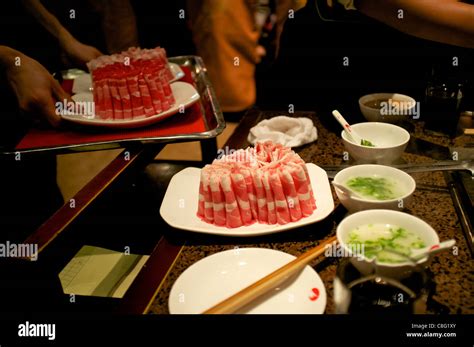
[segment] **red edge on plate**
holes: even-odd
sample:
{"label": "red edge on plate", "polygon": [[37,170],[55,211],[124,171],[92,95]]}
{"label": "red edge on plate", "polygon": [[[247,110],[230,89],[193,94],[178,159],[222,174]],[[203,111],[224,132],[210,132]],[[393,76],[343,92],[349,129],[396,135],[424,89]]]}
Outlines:
{"label": "red edge on plate", "polygon": [[308,298],[312,301],[316,301],[319,298],[320,294],[320,292],[318,288],[312,288],[312,290],[311,290],[313,294]]}

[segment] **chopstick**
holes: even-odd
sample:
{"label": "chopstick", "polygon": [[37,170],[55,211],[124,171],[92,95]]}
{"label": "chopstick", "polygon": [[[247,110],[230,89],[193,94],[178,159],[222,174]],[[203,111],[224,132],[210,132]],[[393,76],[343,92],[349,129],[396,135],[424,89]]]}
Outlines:
{"label": "chopstick", "polygon": [[333,236],[324,242],[304,253],[289,263],[279,268],[273,272],[219,303],[202,313],[205,314],[228,314],[236,312],[237,310],[279,285],[305,266],[311,261],[320,255],[323,254],[327,246],[337,241],[336,236]]}

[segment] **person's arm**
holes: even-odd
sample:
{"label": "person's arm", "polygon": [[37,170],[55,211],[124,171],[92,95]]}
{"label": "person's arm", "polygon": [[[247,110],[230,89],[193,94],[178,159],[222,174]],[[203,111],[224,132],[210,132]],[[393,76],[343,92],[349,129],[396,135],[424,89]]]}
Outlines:
{"label": "person's arm", "polygon": [[56,17],[47,10],[39,0],[22,0],[23,6],[47,31],[57,39],[61,48],[66,54],[69,59],[75,64],[83,66],[89,61],[99,56],[103,55],[100,51],[93,47],[84,44],[75,39],[63,25],[59,21]]}
{"label": "person's arm", "polygon": [[45,118],[51,125],[55,126],[59,125],[61,118],[56,112],[55,101],[71,100],[69,95],[65,92],[59,84],[43,66],[35,60],[18,51],[6,46],[0,46],[0,72],[4,73],[9,84],[13,91],[16,95],[19,107],[22,111],[35,116],[39,116]]}
{"label": "person's arm", "polygon": [[[356,0],[355,4],[358,10],[362,13],[408,34],[421,38],[453,45],[474,48],[474,6],[455,0],[386,0],[382,1],[366,0]],[[402,13],[403,18],[399,18]]]}
{"label": "person's arm", "polygon": [[293,10],[293,14],[305,6],[305,0],[281,0],[276,2],[276,8],[277,22],[275,42],[276,48],[276,56],[278,56],[280,39],[286,21],[289,15],[289,10]]}
{"label": "person's arm", "polygon": [[107,49],[111,53],[119,52],[127,49],[130,47],[139,45],[138,33],[135,14],[132,6],[129,0],[89,0],[90,4],[102,15],[102,29],[104,33]]}

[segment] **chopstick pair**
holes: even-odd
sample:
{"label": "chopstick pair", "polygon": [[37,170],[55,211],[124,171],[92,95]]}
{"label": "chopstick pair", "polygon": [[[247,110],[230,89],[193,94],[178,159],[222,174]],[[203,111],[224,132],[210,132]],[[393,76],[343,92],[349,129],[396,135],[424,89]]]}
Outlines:
{"label": "chopstick pair", "polygon": [[256,282],[252,284],[226,299],[207,310],[202,313],[205,314],[228,314],[236,312],[236,311],[285,281],[290,277],[303,268],[310,262],[322,254],[323,254],[327,246],[337,241],[336,236],[333,236],[324,242],[304,253],[289,263],[279,268]]}

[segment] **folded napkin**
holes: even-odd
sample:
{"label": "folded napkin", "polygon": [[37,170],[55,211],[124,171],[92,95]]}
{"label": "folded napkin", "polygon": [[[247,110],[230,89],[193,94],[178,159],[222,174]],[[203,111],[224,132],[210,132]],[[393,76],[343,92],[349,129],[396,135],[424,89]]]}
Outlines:
{"label": "folded napkin", "polygon": [[303,117],[295,118],[284,116],[278,116],[270,119],[261,121],[257,125],[250,129],[250,132],[248,136],[248,141],[254,145],[257,142],[262,142],[270,140],[288,147],[296,147],[315,141],[317,138],[317,130],[311,119]]}

